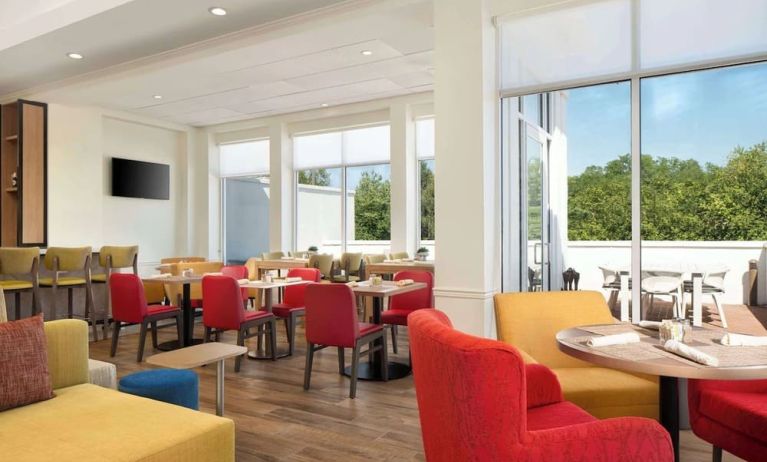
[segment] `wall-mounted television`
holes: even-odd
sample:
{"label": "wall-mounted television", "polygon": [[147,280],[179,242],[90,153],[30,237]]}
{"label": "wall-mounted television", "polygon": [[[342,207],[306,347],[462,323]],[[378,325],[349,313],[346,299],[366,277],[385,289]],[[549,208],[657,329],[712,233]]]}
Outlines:
{"label": "wall-mounted television", "polygon": [[112,195],[115,196],[165,200],[169,200],[169,187],[170,169],[169,165],[119,158],[112,158]]}

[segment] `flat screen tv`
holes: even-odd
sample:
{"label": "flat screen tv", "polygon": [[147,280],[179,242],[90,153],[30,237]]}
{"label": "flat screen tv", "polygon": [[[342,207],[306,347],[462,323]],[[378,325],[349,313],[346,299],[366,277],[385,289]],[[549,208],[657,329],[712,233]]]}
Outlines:
{"label": "flat screen tv", "polygon": [[170,170],[169,165],[118,158],[112,158],[112,195],[115,196],[165,200],[169,200],[169,178]]}

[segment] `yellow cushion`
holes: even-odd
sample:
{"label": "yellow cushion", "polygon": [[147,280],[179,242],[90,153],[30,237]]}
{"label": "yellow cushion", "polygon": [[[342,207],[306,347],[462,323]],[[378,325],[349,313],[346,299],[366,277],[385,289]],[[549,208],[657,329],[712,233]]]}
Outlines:
{"label": "yellow cushion", "polygon": [[0,274],[26,274],[31,272],[36,261],[38,261],[40,254],[40,247],[0,247]]}
{"label": "yellow cushion", "polygon": [[91,278],[92,282],[105,283],[106,281],[106,274],[104,273],[100,273],[96,274],[92,274]]}
{"label": "yellow cushion", "polygon": [[[86,280],[84,278],[72,277],[60,277],[57,282],[58,286],[63,286],[82,285],[86,284]],[[39,278],[39,285],[44,286],[53,286],[53,278]]]}
{"label": "yellow cushion", "polygon": [[33,285],[31,281],[13,280],[0,280],[0,287],[6,291],[19,290],[28,289],[32,289]]}
{"label": "yellow cushion", "polygon": [[57,390],[53,399],[3,412],[0,424],[2,459],[17,462],[52,460],[60,462],[73,461],[100,461],[185,462],[234,461],[234,424],[231,420],[173,405],[127,394],[90,384],[83,384]]}
{"label": "yellow cushion", "polygon": [[565,399],[574,403],[599,419],[629,415],[658,419],[658,382],[657,377],[637,375],[611,369],[596,367],[583,368],[578,367],[553,369],[562,387]]}
{"label": "yellow cushion", "polygon": [[89,348],[88,343],[88,324],[81,320],[66,319],[46,322],[44,328],[46,336],[49,371],[53,388],[57,389],[74,385],[87,383],[89,378],[88,365]]}

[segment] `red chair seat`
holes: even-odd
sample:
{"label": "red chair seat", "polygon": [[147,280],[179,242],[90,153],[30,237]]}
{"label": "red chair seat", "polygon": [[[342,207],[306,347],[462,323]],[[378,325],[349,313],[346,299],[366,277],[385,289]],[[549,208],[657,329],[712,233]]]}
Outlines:
{"label": "red chair seat", "polygon": [[271,316],[271,313],[269,313],[265,311],[245,311],[245,313],[244,317],[245,321],[248,321],[265,317]]}
{"label": "red chair seat", "polygon": [[193,308],[202,308],[203,306],[203,300],[201,299],[191,299],[190,302],[190,306]]}
{"label": "red chair seat", "polygon": [[382,325],[368,323],[358,322],[359,328],[359,338],[369,334],[383,329]]}
{"label": "red chair seat", "polygon": [[293,306],[282,303],[272,305],[272,313],[276,316],[281,318],[285,318],[290,317],[291,313],[300,311],[303,312],[306,308],[303,306]]}
{"label": "red chair seat", "polygon": [[763,393],[755,393],[721,390],[702,390],[700,398],[700,413],[732,429],[763,442],[767,442],[767,395]]}
{"label": "red chair seat", "polygon": [[149,305],[147,308],[147,315],[154,315],[162,313],[170,312],[175,311],[178,309],[176,306],[170,305]]}
{"label": "red chair seat", "polygon": [[597,419],[572,403],[565,401],[527,409],[527,431],[533,431],[544,430],[554,428],[562,427],[595,421]]}
{"label": "red chair seat", "polygon": [[390,309],[382,312],[381,317],[382,322],[386,324],[393,324],[405,326],[407,325],[407,316],[415,310],[399,309]]}

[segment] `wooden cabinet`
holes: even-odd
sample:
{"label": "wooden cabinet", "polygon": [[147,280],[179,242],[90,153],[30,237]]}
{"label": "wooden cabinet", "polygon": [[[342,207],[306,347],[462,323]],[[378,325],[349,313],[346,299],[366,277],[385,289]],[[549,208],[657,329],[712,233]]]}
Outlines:
{"label": "wooden cabinet", "polygon": [[23,100],[0,106],[0,246],[23,246],[28,245],[47,246],[47,104]]}

